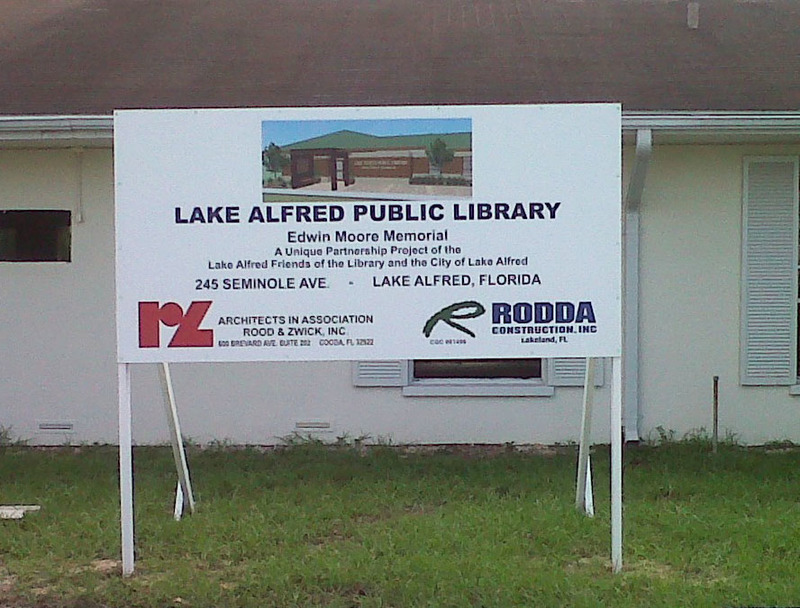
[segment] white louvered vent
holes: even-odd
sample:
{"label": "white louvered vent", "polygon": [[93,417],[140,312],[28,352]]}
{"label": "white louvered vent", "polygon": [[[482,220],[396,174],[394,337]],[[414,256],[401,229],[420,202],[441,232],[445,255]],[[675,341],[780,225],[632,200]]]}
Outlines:
{"label": "white louvered vent", "polygon": [[37,421],[37,429],[39,433],[73,433],[75,429],[75,422],[66,420],[49,420],[45,421]]}
{"label": "white louvered vent", "polygon": [[[550,360],[550,367],[548,381],[553,386],[584,386],[586,368],[586,358],[556,358]],[[595,386],[602,386],[604,382],[604,366],[602,360],[595,365]]]}
{"label": "white louvered vent", "polygon": [[333,433],[334,429],[333,425],[330,421],[314,420],[295,421],[295,432],[302,434],[318,434],[322,433],[327,434]]}
{"label": "white louvered vent", "polygon": [[408,382],[408,362],[403,360],[382,360],[380,361],[359,361],[353,362],[353,384],[356,386],[405,386]]}

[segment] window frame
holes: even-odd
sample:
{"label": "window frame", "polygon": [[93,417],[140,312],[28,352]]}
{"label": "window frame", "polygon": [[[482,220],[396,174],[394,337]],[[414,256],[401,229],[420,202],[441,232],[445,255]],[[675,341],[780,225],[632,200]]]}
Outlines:
{"label": "window frame", "polygon": [[411,397],[424,396],[530,396],[538,397],[553,395],[554,389],[545,383],[546,371],[546,360],[541,359],[541,372],[539,377],[525,378],[491,377],[429,378],[419,378],[414,375],[414,360],[409,361],[409,384],[403,387],[403,395]]}

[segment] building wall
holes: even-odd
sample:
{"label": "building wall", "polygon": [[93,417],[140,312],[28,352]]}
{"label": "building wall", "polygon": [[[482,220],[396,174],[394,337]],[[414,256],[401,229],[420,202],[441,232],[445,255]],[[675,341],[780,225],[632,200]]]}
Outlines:
{"label": "building wall", "polygon": [[641,212],[640,341],[642,420],[642,436],[657,434],[657,426],[681,436],[712,427],[712,376],[720,376],[720,432],[733,434],[738,440],[754,443],[786,438],[800,442],[800,397],[791,397],[787,387],[741,387],[739,379],[741,236],[743,161],[746,156],[800,154],[799,146],[702,145],[698,146],[656,146],[651,159]]}
{"label": "building wall", "polygon": [[[721,427],[749,443],[788,438],[800,442],[799,397],[790,397],[787,388],[740,387],[738,381],[742,158],[749,154],[800,154],[800,147],[723,145],[719,146],[656,146],[650,165],[641,214],[641,363],[642,437],[655,434],[658,426],[679,436],[711,425],[712,375],[720,375]],[[85,222],[73,225],[72,263],[0,263],[0,426],[10,428],[13,435],[39,443],[115,442],[117,430],[113,268],[113,183],[111,150],[88,150],[83,153],[82,186]],[[490,442],[547,443],[577,441],[580,426],[581,388],[557,387],[553,397],[404,397],[399,388],[354,388],[349,363],[184,364],[172,366],[184,434],[198,441],[227,440],[237,443],[270,444],[294,432],[296,421],[331,422],[331,432],[322,437],[363,436],[400,443]],[[77,154],[68,150],[0,150],[0,209],[75,209],[79,192]],[[156,367],[133,366],[134,439],[140,443],[164,442],[168,437]],[[608,380],[597,396],[593,426],[595,441],[608,441]],[[71,421],[76,425],[73,434],[38,432],[40,421]]]}
{"label": "building wall", "polygon": [[77,225],[75,214],[79,193],[78,156],[70,150],[52,151],[0,151],[0,209],[73,209],[72,246],[72,263],[0,263],[0,425],[12,428],[13,435],[39,441],[60,443],[66,439],[63,435],[37,435],[38,421],[74,421],[80,440],[112,442],[116,435],[116,421],[110,414],[108,398],[113,398],[115,387],[113,259],[113,198],[111,153],[108,149],[83,152],[82,186],[85,221]]}

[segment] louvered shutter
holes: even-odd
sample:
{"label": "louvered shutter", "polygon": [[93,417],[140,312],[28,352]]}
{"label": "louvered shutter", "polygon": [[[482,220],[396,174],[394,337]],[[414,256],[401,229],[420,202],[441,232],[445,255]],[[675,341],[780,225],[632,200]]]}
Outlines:
{"label": "louvered shutter", "polygon": [[353,382],[354,386],[404,386],[408,384],[409,376],[409,362],[405,360],[381,360],[379,361],[357,361],[353,362],[352,370]]}
{"label": "louvered shutter", "polygon": [[[586,358],[555,358],[549,360],[548,383],[553,386],[584,386],[586,368]],[[604,363],[601,359],[595,366],[595,386],[602,386],[604,381]]]}
{"label": "louvered shutter", "polygon": [[796,360],[797,328],[798,216],[798,161],[796,157],[780,158],[748,159],[745,163],[743,215],[741,345],[740,378],[743,385],[791,385],[797,382]]}

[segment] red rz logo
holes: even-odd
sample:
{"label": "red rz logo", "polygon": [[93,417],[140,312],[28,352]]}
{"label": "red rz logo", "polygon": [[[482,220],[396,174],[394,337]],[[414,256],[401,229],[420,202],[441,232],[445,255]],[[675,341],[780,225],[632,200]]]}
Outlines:
{"label": "red rz logo", "polygon": [[213,347],[213,330],[207,329],[200,329],[199,327],[211,305],[212,301],[193,301],[185,313],[178,303],[169,302],[162,305],[158,302],[139,302],[139,347],[144,348],[156,348],[160,346],[160,334],[161,324],[171,327],[178,326],[167,347]]}

